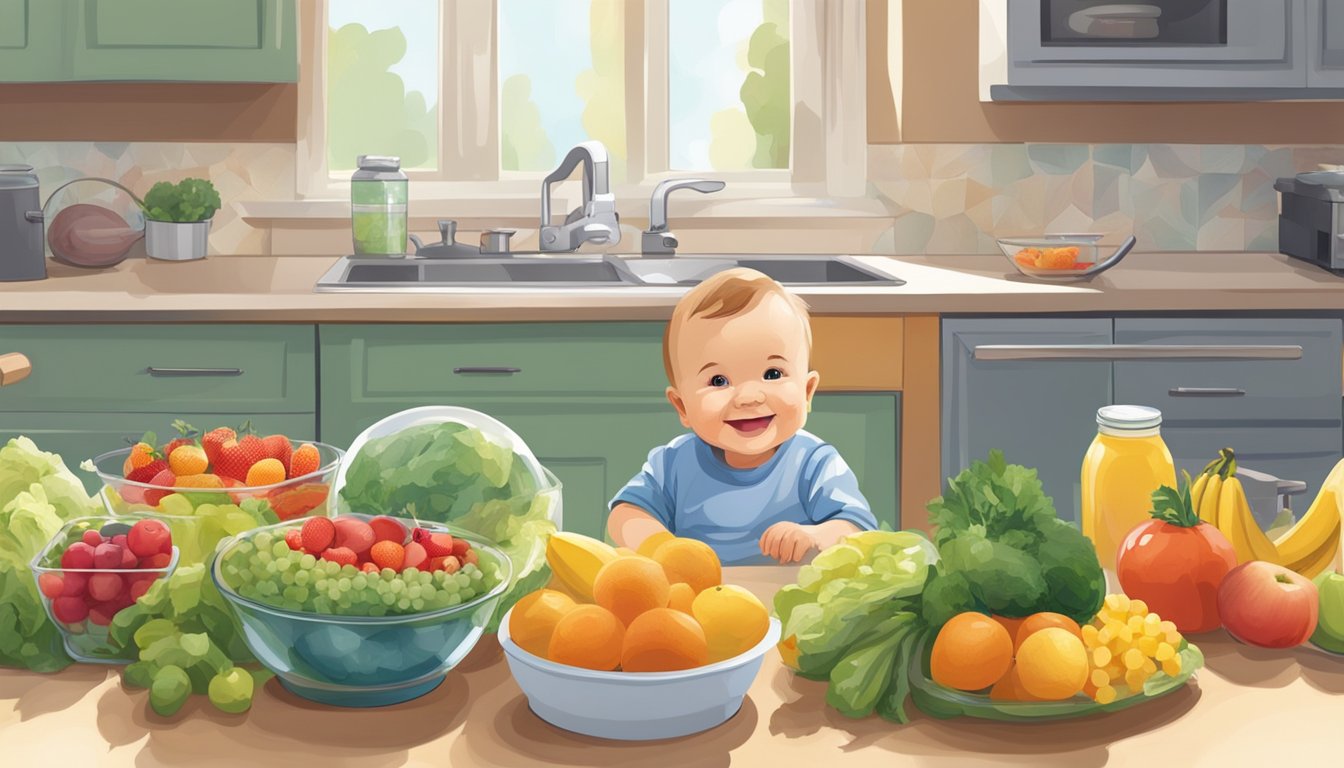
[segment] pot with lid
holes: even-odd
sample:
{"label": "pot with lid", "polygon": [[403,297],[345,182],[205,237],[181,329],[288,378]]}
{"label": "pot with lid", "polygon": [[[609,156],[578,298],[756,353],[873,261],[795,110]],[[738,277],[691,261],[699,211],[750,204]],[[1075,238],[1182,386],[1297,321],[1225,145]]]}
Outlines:
{"label": "pot with lid", "polygon": [[43,216],[37,177],[31,166],[22,164],[0,165],[0,281],[15,281],[38,280],[46,278],[45,251]]}

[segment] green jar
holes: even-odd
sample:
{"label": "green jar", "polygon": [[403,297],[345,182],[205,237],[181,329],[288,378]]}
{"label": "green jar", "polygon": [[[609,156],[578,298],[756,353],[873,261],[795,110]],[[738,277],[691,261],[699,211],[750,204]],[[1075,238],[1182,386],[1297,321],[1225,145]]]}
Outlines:
{"label": "green jar", "polygon": [[358,169],[352,177],[351,190],[352,224],[354,254],[358,256],[404,256],[407,249],[407,226],[408,178],[400,169],[400,157],[360,155],[358,159]]}

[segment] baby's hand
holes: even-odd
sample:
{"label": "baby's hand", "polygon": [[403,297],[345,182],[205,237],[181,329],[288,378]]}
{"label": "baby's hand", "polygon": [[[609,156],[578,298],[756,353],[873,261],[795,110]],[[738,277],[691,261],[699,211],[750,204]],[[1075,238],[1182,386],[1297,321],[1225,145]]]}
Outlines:
{"label": "baby's hand", "polygon": [[817,546],[812,532],[813,527],[791,522],[779,522],[769,527],[761,537],[760,546],[762,554],[774,558],[782,564],[801,561],[808,551]]}

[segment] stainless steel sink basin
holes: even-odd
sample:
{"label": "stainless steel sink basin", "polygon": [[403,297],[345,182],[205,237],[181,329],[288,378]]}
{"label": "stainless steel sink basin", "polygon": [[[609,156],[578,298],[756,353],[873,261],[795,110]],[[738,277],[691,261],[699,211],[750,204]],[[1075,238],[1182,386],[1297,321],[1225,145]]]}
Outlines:
{"label": "stainless steel sink basin", "polygon": [[533,255],[460,259],[380,258],[343,257],[316,282],[316,291],[355,291],[424,292],[471,287],[556,287],[586,288],[644,286],[692,286],[718,271],[738,266],[756,269],[786,285],[805,286],[856,285],[881,286],[903,285],[904,281],[885,275],[847,256],[806,255],[802,256],[713,255],[701,256],[649,257],[603,255],[558,257]]}

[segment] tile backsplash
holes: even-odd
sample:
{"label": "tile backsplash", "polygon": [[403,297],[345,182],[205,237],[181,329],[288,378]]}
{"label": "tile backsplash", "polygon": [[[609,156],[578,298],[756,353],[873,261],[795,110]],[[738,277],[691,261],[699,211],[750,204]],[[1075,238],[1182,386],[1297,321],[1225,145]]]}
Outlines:
{"label": "tile backsplash", "polygon": [[1274,179],[1327,165],[1344,165],[1344,146],[1177,145],[1156,144],[906,144],[869,147],[869,177],[874,193],[895,211],[895,223],[876,249],[900,254],[997,252],[993,237],[1054,232],[1134,233],[1142,250],[1277,250],[1278,193],[1273,189]]}
{"label": "tile backsplash", "polygon": [[[1177,145],[1156,144],[902,144],[869,147],[870,192],[893,211],[894,223],[875,245],[875,252],[905,254],[995,252],[994,236],[1072,231],[1133,232],[1144,250],[1277,250],[1277,202],[1274,179],[1325,165],[1344,164],[1344,146]],[[0,144],[0,163],[25,162],[37,168],[44,198],[65,182],[85,175],[115,179],[142,196],[154,182],[194,176],[212,179],[226,204],[215,216],[210,239],[212,253],[268,253],[268,230],[243,222],[235,204],[246,200],[295,200],[295,145],[282,143],[198,143],[22,142]]]}

